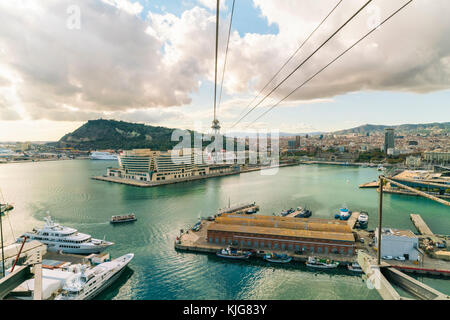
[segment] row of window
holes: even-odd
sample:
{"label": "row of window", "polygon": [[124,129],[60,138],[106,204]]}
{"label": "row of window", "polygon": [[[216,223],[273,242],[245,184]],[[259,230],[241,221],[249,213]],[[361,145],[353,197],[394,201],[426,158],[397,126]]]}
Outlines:
{"label": "row of window", "polygon": [[[219,244],[239,245],[242,247],[251,247],[265,249],[277,249],[284,250],[299,251],[315,253],[340,253],[342,254],[346,252],[346,249],[343,247],[338,248],[334,247],[330,249],[328,246],[317,246],[311,245],[309,246],[305,244],[301,245],[299,244],[295,245],[291,244],[286,244],[282,243],[280,246],[278,243],[274,243],[268,242],[268,243],[256,241],[247,240],[235,241],[237,240],[231,241],[230,239],[226,240],[225,238],[213,238],[209,237],[209,242]],[[347,251],[351,255],[353,252],[352,248],[349,248]]]}

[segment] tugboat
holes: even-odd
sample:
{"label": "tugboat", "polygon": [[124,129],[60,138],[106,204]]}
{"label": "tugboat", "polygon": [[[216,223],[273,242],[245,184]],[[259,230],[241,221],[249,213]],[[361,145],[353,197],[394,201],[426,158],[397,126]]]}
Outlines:
{"label": "tugboat", "polygon": [[348,208],[341,208],[339,213],[335,215],[335,219],[346,220],[348,220],[351,215],[351,213]]}
{"label": "tugboat", "polygon": [[232,248],[228,247],[218,251],[216,254],[218,257],[232,259],[247,259],[251,256],[251,252],[247,251],[239,250]]}
{"label": "tugboat", "polygon": [[313,268],[324,269],[333,269],[338,267],[339,263],[339,262],[333,260],[327,259],[318,259],[314,257],[308,257],[308,259],[306,263],[306,266]]}
{"label": "tugboat", "polygon": [[347,265],[347,269],[350,271],[357,273],[362,273],[363,271],[360,265],[356,262],[353,263],[349,265]]}
{"label": "tugboat", "polygon": [[294,217],[298,218],[308,218],[312,215],[312,211],[305,208],[298,207],[297,210],[298,211],[300,211],[301,212]]}
{"label": "tugboat", "polygon": [[115,223],[119,223],[132,222],[137,220],[136,216],[134,213],[130,213],[132,214],[120,215],[112,216],[110,222],[110,223],[114,224]]}
{"label": "tugboat", "polygon": [[279,263],[289,263],[292,259],[293,258],[285,254],[267,253],[264,257],[263,259],[270,262]]}

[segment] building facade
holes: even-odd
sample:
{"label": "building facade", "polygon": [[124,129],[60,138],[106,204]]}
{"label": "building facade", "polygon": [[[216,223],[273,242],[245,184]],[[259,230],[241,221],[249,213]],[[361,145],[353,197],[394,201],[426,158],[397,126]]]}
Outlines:
{"label": "building facade", "polygon": [[[421,254],[419,250],[419,241],[417,236],[409,230],[401,230],[389,228],[383,228],[381,235],[381,256],[389,256],[396,257],[400,256],[406,258],[406,260],[418,261]],[[378,245],[378,228],[376,228],[375,233],[375,245]]]}
{"label": "building facade", "polygon": [[394,149],[395,147],[395,136],[394,129],[392,128],[386,128],[385,131],[384,150],[387,154],[388,149]]}
{"label": "building facade", "polygon": [[217,244],[238,246],[244,248],[251,248],[263,250],[275,250],[300,251],[306,254],[325,254],[332,253],[336,254],[353,255],[355,252],[355,241],[353,233],[346,228],[339,224],[330,225],[328,220],[322,219],[317,219],[313,222],[309,223],[298,218],[284,218],[265,216],[252,216],[251,218],[231,216],[218,217],[215,222],[208,227],[207,234],[208,242]]}
{"label": "building facade", "polygon": [[107,168],[107,176],[146,182],[155,182],[173,180],[181,180],[213,174],[232,173],[230,172],[239,171],[233,164],[214,165],[209,165],[203,162],[202,154],[192,149],[188,149],[180,150],[176,157],[172,157],[172,152],[166,151],[156,151],[148,149],[134,149],[136,150],[125,151],[118,156],[119,168]]}

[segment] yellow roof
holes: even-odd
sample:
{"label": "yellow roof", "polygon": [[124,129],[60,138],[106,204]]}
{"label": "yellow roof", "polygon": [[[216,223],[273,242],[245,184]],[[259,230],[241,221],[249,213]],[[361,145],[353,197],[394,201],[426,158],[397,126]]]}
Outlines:
{"label": "yellow roof", "polygon": [[251,217],[232,215],[217,217],[215,221],[217,223],[239,225],[254,226],[276,228],[280,228],[301,230],[322,231],[330,232],[351,233],[351,228],[347,223],[343,224],[326,223],[329,221],[317,219],[311,221],[307,219],[292,218],[288,219],[270,219],[264,218],[260,219],[255,216]]}
{"label": "yellow roof", "polygon": [[277,228],[263,227],[257,226],[247,226],[227,224],[213,223],[208,226],[208,231],[221,231],[225,232],[248,233],[276,236],[283,236],[303,238],[319,239],[328,240],[348,241],[353,242],[355,241],[353,233],[345,233],[329,232],[306,230],[293,229]]}

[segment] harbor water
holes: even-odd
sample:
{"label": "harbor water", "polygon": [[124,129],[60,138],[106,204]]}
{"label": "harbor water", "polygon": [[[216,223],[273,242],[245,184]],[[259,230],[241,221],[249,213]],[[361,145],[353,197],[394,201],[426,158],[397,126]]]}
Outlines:
{"label": "harbor water", "polygon": [[[313,211],[313,217],[333,218],[340,208],[345,206],[354,211],[366,210],[369,214],[369,229],[374,229],[377,223],[378,193],[373,189],[358,189],[359,184],[376,179],[379,172],[372,168],[311,165],[304,165],[281,168],[276,175],[269,175],[258,172],[148,188],[142,188],[91,180],[92,176],[105,174],[107,167],[117,165],[114,161],[69,160],[49,162],[5,164],[0,166],[0,186],[5,201],[15,205],[15,210],[6,215],[3,224],[6,238],[11,241],[22,233],[42,224],[47,210],[58,223],[78,229],[95,237],[115,242],[109,251],[114,258],[132,251],[135,256],[129,268],[114,285],[101,294],[97,299],[348,299],[381,299],[376,290],[369,288],[363,279],[344,270],[326,271],[310,271],[297,262],[281,266],[259,261],[246,262],[222,260],[213,255],[178,252],[174,250],[174,240],[180,231],[196,223],[199,217],[216,214],[218,208],[227,206],[229,200],[233,203],[256,201],[260,208],[260,214],[272,215],[286,209],[302,206]],[[448,234],[450,229],[450,211],[445,206],[417,197],[386,194],[384,200],[384,225],[416,231],[409,217],[411,213],[420,214],[434,233]],[[445,293],[450,294],[450,281],[436,278],[420,277],[418,279]],[[135,213],[138,219],[135,223],[113,225],[109,223],[110,216],[131,213]]]}

